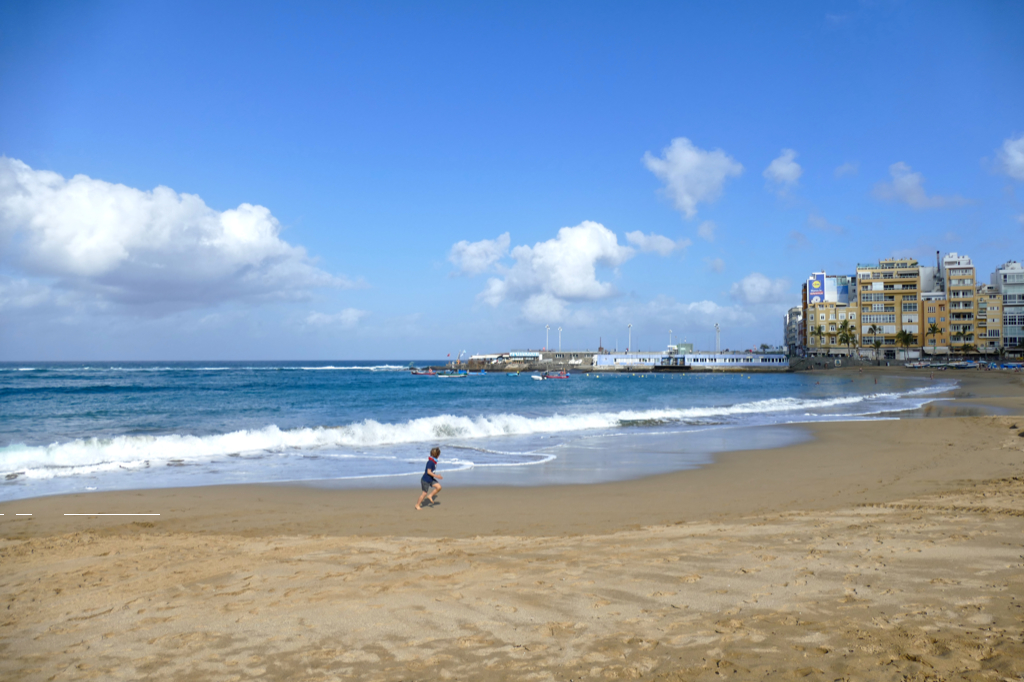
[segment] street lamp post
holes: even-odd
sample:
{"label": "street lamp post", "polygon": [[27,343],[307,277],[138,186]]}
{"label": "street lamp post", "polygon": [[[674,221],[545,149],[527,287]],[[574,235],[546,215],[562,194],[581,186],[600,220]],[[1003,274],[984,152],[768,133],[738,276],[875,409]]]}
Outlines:
{"label": "street lamp post", "polygon": [[672,335],[673,333],[671,329],[669,331],[669,346],[672,346]]}
{"label": "street lamp post", "polygon": [[558,326],[558,350],[561,351],[561,336],[562,328]]}
{"label": "street lamp post", "polygon": [[631,323],[627,325],[628,329],[628,338],[627,353],[631,351],[631,329],[632,325]]}

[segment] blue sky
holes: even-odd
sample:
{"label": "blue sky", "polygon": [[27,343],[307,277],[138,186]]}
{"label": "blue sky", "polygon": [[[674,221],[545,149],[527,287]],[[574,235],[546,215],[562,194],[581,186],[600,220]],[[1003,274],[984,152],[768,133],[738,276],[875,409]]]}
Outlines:
{"label": "blue sky", "polygon": [[1024,259],[1024,9],[1020,2],[815,2],[480,3],[6,2],[0,9],[0,360],[421,358],[542,346],[550,324],[552,346],[585,348],[625,346],[630,323],[634,348],[660,350],[672,334],[708,348],[717,321],[725,348],[782,342],[782,312],[799,302],[799,285],[813,269],[851,275],[857,263],[906,254],[931,262],[936,251],[968,253],[985,277],[1000,263]]}

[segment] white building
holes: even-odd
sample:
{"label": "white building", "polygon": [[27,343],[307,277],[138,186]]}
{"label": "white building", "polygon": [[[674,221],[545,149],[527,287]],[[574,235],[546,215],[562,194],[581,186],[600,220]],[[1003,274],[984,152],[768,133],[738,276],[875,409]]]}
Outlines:
{"label": "white building", "polygon": [[990,282],[1002,294],[1003,320],[1003,347],[1009,349],[1024,346],[1024,267],[1017,261],[1008,261],[1001,266],[992,274]]}

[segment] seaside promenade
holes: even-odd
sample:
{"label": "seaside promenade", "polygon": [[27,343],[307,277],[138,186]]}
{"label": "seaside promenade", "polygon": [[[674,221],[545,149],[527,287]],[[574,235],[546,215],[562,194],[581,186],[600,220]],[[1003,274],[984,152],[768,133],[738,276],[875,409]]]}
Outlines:
{"label": "seaside promenade", "polygon": [[[913,415],[883,421],[819,423],[808,427],[814,439],[781,449],[726,453],[702,469],[612,484],[522,488],[445,488],[437,506],[414,513],[411,490],[330,490],[283,486],[232,486],[108,493],[33,499],[33,517],[14,517],[27,501],[1,503],[0,564],[0,680],[408,680],[412,679],[575,680],[627,679],[1018,680],[1024,673],[1024,380],[1019,372],[952,372],[960,387]],[[162,511],[148,520],[62,516],[87,507],[114,512]],[[863,373],[904,373],[903,368],[863,367]]]}

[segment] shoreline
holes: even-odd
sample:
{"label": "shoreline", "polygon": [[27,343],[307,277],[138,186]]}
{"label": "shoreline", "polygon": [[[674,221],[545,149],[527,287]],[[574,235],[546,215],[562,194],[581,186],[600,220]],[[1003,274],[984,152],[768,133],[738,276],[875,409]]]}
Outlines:
{"label": "shoreline", "polygon": [[[528,487],[575,484],[586,485],[629,480],[704,467],[722,453],[742,449],[774,449],[812,437],[808,427],[818,421],[808,420],[745,425],[715,424],[687,431],[685,440],[653,430],[639,429],[608,433],[631,442],[627,447],[630,459],[613,457],[614,448],[596,449],[585,443],[566,443],[564,450],[539,450],[550,458],[546,461],[504,467],[487,465],[439,470],[459,487],[506,486]],[[263,485],[273,487],[290,486],[302,488],[321,487],[332,489],[395,489],[415,487],[419,471],[404,473],[369,475],[336,478],[319,476],[246,481],[228,477],[222,482],[204,482],[189,486],[184,480],[151,486],[145,477],[135,483],[138,487],[109,487],[104,490],[74,490],[0,500],[0,515],[4,506],[55,497],[155,491],[178,488]],[[928,404],[915,411],[880,412],[858,418],[867,420],[958,415],[1007,414],[1013,410],[999,406],[997,396],[976,404],[968,404],[959,400],[968,394],[956,389],[935,395]],[[936,379],[902,368],[878,367],[865,372],[855,367],[826,372],[823,389],[844,376],[869,381],[872,374],[926,382],[959,380],[964,376],[957,373]],[[975,375],[972,371],[968,378],[972,380],[984,378],[983,384],[1014,383],[1014,375],[994,374]],[[464,446],[472,449],[472,443],[456,443],[447,447],[454,450],[454,461],[458,466],[459,452]],[[643,457],[645,446],[660,455],[654,458]],[[809,376],[823,373],[819,371],[801,373]],[[149,477],[160,482],[159,473]]]}
{"label": "shoreline", "polygon": [[[41,507],[33,517],[0,517],[0,595],[0,677],[23,680],[74,679],[231,680],[253,678],[334,680],[483,679],[511,680],[624,679],[1011,679],[1024,674],[1020,605],[1024,600],[1024,388],[1019,377],[967,377],[933,413],[900,420],[827,422],[809,425],[813,440],[779,448],[722,453],[706,467],[617,483],[527,487],[445,487],[438,506],[414,512],[415,488],[344,490],[283,485],[161,489],[33,498]],[[160,511],[161,517],[63,517],[64,513],[94,512],[101,503],[112,512]],[[1006,415],[962,416],[957,411],[964,402],[1003,409]],[[0,504],[5,515],[24,501]]]}
{"label": "shoreline", "polygon": [[[121,527],[133,520],[173,532],[271,534],[298,531],[333,535],[363,535],[470,536],[498,532],[534,535],[609,532],[646,525],[672,524],[682,520],[709,520],[801,508],[820,511],[855,504],[891,502],[909,495],[942,492],[942,485],[928,485],[918,474],[925,465],[944,468],[931,474],[938,480],[985,480],[1014,475],[997,458],[972,460],[968,467],[959,453],[945,457],[946,442],[976,432],[1006,416],[1024,414],[1024,375],[967,375],[957,388],[902,418],[810,422],[739,428],[774,431],[797,428],[810,436],[779,447],[759,447],[721,451],[700,466],[610,482],[537,484],[456,484],[459,472],[446,473],[446,486],[439,505],[418,515],[424,518],[451,515],[444,503],[457,498],[460,506],[473,510],[470,518],[459,518],[457,525],[434,526],[419,519],[407,524],[406,500],[417,495],[417,480],[381,486],[349,485],[349,479],[102,491],[43,496],[0,503],[0,514],[5,514],[0,539]],[[830,443],[855,443],[867,429],[881,443],[868,454],[846,445],[849,460],[822,459]],[[787,489],[786,477],[795,471],[813,475],[816,489],[776,499],[777,491]],[[160,517],[79,517],[64,514],[156,514]],[[501,504],[507,499],[515,500],[514,522]],[[869,465],[872,471],[887,472],[892,480],[864,472]],[[891,443],[911,444],[905,453]],[[280,511],[301,509],[298,518]],[[922,421],[929,426],[918,435]],[[28,512],[30,517],[9,517]]]}

